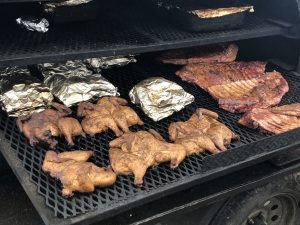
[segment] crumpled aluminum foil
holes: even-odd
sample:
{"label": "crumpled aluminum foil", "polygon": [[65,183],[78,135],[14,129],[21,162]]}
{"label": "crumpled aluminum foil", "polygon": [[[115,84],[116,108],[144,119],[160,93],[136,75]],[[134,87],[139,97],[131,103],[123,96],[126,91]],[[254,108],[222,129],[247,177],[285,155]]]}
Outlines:
{"label": "crumpled aluminum foil", "polygon": [[30,115],[34,112],[39,112],[46,108],[47,106],[51,104],[53,100],[53,96],[50,92],[49,88],[47,87],[34,77],[31,76],[29,71],[25,68],[13,67],[8,67],[6,68],[0,68],[0,100],[2,109],[7,112],[9,116],[17,117]]}
{"label": "crumpled aluminum foil", "polygon": [[158,121],[171,115],[175,112],[179,111],[189,104],[194,101],[194,96],[184,91],[182,87],[175,83],[161,77],[153,77],[142,81],[133,87],[129,94],[131,101],[135,104],[140,104],[145,114],[155,121]]}
{"label": "crumpled aluminum foil", "polygon": [[44,8],[45,12],[53,12],[57,7],[68,6],[75,6],[88,3],[94,0],[61,0],[63,1],[49,2],[48,2],[44,4]]}
{"label": "crumpled aluminum foil", "polygon": [[92,73],[94,72],[87,68],[86,64],[84,63],[80,60],[76,60],[72,61],[70,60],[63,63],[47,63],[39,64],[38,66],[44,77],[47,78],[54,75],[60,75],[66,77],[72,77],[77,76],[81,77],[90,75],[94,74]]}
{"label": "crumpled aluminum foil", "polygon": [[17,24],[18,24],[22,27],[30,31],[35,31],[43,33],[46,33],[49,29],[49,23],[47,19],[43,18],[21,18],[21,17],[16,19]]}
{"label": "crumpled aluminum foil", "polygon": [[68,61],[65,63],[57,63],[55,64],[51,63],[39,64],[39,69],[45,78],[44,82],[50,89],[52,94],[58,98],[61,101],[68,107],[77,103],[89,100],[94,97],[111,96],[118,96],[119,94],[116,87],[99,74],[92,74],[92,70],[91,72],[81,60],[77,60],[75,61]]}
{"label": "crumpled aluminum foil", "polygon": [[84,60],[84,61],[90,68],[96,72],[100,72],[102,68],[103,69],[108,69],[117,66],[124,66],[130,63],[134,63],[137,62],[133,55],[128,55],[130,56],[115,56],[96,58],[92,58]]}

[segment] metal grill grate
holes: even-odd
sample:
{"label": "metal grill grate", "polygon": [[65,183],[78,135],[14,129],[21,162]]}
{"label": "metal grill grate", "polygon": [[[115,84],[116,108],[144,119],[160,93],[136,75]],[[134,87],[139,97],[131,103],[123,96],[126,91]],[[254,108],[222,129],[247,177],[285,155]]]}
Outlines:
{"label": "metal grill grate", "polygon": [[[179,84],[188,92],[196,96],[196,101],[181,111],[168,118],[156,123],[146,117],[140,109],[131,105],[138,113],[146,124],[142,128],[134,127],[130,130],[148,129],[153,128],[167,138],[167,128],[170,121],[187,120],[197,107],[206,107],[220,114],[220,120],[241,136],[241,140],[231,144],[228,151],[214,156],[204,153],[198,156],[188,157],[177,169],[172,170],[166,165],[161,165],[148,171],[144,179],[144,184],[142,188],[138,188],[133,185],[133,177],[119,176],[114,186],[107,188],[97,188],[95,192],[90,194],[77,194],[68,199],[61,197],[61,183],[41,171],[41,165],[47,148],[41,145],[32,148],[24,136],[19,133],[14,120],[1,113],[0,124],[0,129],[5,138],[4,142],[8,143],[11,148],[2,148],[3,156],[8,156],[8,151],[13,151],[17,158],[15,164],[21,163],[25,173],[29,175],[31,182],[35,184],[38,192],[45,200],[46,206],[51,209],[55,216],[61,218],[68,218],[81,215],[88,212],[95,211],[94,216],[98,216],[115,208],[123,207],[138,200],[148,199],[155,194],[171,193],[167,189],[173,189],[191,182],[202,182],[206,176],[217,176],[226,171],[226,166],[236,169],[242,168],[241,162],[252,157],[261,157],[298,142],[299,130],[284,134],[270,137],[250,129],[241,126],[236,123],[240,116],[220,110],[216,103],[208,94],[197,87],[183,82],[173,74],[178,67],[170,66],[162,66],[154,63],[148,64],[141,63],[107,71],[103,75],[118,87],[122,97],[128,98],[128,93],[133,85],[149,76],[162,76]],[[94,150],[96,154],[91,161],[100,166],[109,166],[108,153],[108,142],[114,138],[113,132],[97,134],[94,138],[89,137],[85,139],[80,137],[76,139],[74,149],[85,149]],[[285,71],[284,76],[290,84],[290,92],[284,97],[282,104],[300,101],[300,78]],[[57,150],[61,152],[67,149],[65,141],[61,138]],[[18,173],[18,178],[22,177],[22,173]],[[31,192],[31,196],[35,196],[35,192]]]}
{"label": "metal grill grate", "polygon": [[79,58],[85,58],[97,56],[104,56],[114,54],[130,54],[190,46],[197,45],[201,45],[252,38],[283,34],[285,29],[273,23],[268,22],[261,18],[251,17],[247,20],[243,28],[236,30],[223,31],[203,33],[192,33],[181,30],[175,27],[157,20],[136,17],[131,20],[125,16],[121,19],[117,18],[113,19],[108,16],[98,20],[68,24],[52,24],[48,32],[44,34],[23,30],[15,25],[9,25],[2,29],[0,35],[0,64],[8,65],[17,64],[29,65],[43,62],[60,61]]}

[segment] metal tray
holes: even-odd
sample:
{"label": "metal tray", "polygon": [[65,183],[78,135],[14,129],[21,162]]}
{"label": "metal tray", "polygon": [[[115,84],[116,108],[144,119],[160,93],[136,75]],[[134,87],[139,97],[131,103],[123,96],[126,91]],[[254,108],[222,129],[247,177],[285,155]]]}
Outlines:
{"label": "metal tray", "polygon": [[242,27],[244,23],[245,19],[249,12],[241,12],[219,17],[213,18],[200,18],[192,13],[188,9],[182,8],[178,8],[171,4],[162,5],[158,5],[156,1],[154,0],[154,3],[157,11],[161,17],[166,19],[172,24],[182,29],[194,32],[199,32],[220,31],[232,29],[237,29]]}
{"label": "metal tray", "polygon": [[[147,60],[121,68],[118,68],[104,72],[103,75],[118,87],[122,97],[128,98],[128,92],[133,85],[147,77],[160,75],[178,83],[188,92],[196,96],[196,101],[178,113],[157,123],[146,117],[138,107],[131,105],[146,123],[143,127],[133,127],[132,130],[146,129],[153,128],[167,138],[167,129],[170,121],[187,120],[197,107],[205,107],[219,113],[221,121],[241,136],[240,141],[233,142],[227,151],[213,156],[206,153],[196,156],[188,157],[177,169],[172,170],[166,165],[161,165],[154,169],[149,169],[144,179],[144,185],[140,188],[133,186],[133,177],[119,176],[114,186],[107,188],[97,188],[95,192],[90,194],[76,194],[71,198],[62,198],[61,193],[61,183],[41,171],[41,166],[47,147],[40,145],[32,148],[26,139],[18,130],[13,119],[7,117],[5,113],[1,113],[0,124],[0,134],[1,144],[0,149],[36,208],[46,224],[66,224],[89,223],[101,220],[131,208],[187,188],[203,182],[260,162],[271,158],[278,154],[295,149],[300,146],[300,129],[273,136],[263,134],[251,129],[238,125],[237,121],[240,115],[229,113],[220,109],[214,100],[205,92],[197,87],[181,81],[174,73],[179,68],[171,65],[163,65]],[[97,155],[91,160],[98,165],[105,166],[109,165],[108,154],[108,142],[114,138],[113,132],[108,132],[97,135],[93,138],[76,138],[74,149],[87,149],[94,150]],[[285,71],[281,71],[290,85],[290,90],[284,97],[281,104],[285,104],[300,101],[300,77]],[[60,139],[57,151],[67,150],[65,141]]]}

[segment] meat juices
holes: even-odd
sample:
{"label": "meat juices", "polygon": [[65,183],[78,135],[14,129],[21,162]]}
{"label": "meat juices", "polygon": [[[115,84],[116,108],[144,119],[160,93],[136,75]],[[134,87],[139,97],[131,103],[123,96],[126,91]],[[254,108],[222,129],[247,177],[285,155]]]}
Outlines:
{"label": "meat juices", "polygon": [[187,65],[182,69],[175,73],[183,80],[196,84],[208,92],[209,92],[212,97],[218,101],[220,107],[230,112],[246,112],[254,108],[266,108],[278,104],[281,100],[284,94],[288,92],[289,89],[288,84],[279,72],[273,71],[274,72],[265,73],[265,63],[256,61],[252,62],[211,63],[203,64],[191,64]]}

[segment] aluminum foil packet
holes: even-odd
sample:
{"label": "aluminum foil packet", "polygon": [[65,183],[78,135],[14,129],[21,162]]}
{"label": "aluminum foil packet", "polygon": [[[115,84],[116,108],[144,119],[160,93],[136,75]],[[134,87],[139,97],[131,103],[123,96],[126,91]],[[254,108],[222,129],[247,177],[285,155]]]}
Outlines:
{"label": "aluminum foil packet", "polygon": [[94,0],[61,0],[59,1],[48,2],[44,4],[44,8],[45,12],[51,13],[55,11],[56,8],[64,6],[75,6],[88,3]]}
{"label": "aluminum foil packet", "polygon": [[38,65],[39,69],[45,78],[44,82],[50,89],[52,94],[55,96],[68,107],[75,104],[80,102],[87,101],[95,97],[110,96],[118,96],[119,94],[117,88],[107,80],[99,74],[93,74],[82,61],[78,60],[74,61],[68,61],[65,63],[46,63]]}
{"label": "aluminum foil packet", "polygon": [[21,17],[16,19],[17,24],[21,26],[21,27],[26,29],[27,30],[31,31],[35,31],[43,33],[46,33],[49,29],[49,22],[47,19],[43,18],[23,18]]}
{"label": "aluminum foil packet", "polygon": [[179,111],[189,104],[194,101],[194,96],[184,91],[182,87],[175,83],[161,77],[153,77],[142,81],[133,87],[129,94],[131,101],[135,104],[140,104],[145,114],[155,121],[158,121],[171,115],[175,112]]}
{"label": "aluminum foil packet", "polygon": [[87,63],[88,67],[95,71],[96,72],[100,72],[102,68],[103,69],[108,69],[117,66],[124,66],[130,63],[134,63],[137,62],[137,61],[132,54],[128,56],[115,56],[96,58],[92,58],[84,60],[85,63]]}
{"label": "aluminum foil packet", "polygon": [[7,112],[9,116],[17,117],[30,115],[34,112],[39,112],[43,110],[53,102],[53,96],[50,92],[49,88],[42,84],[39,80],[32,76],[30,74],[29,70],[25,68],[13,67],[8,67],[6,68],[0,68],[0,100],[2,109]]}

